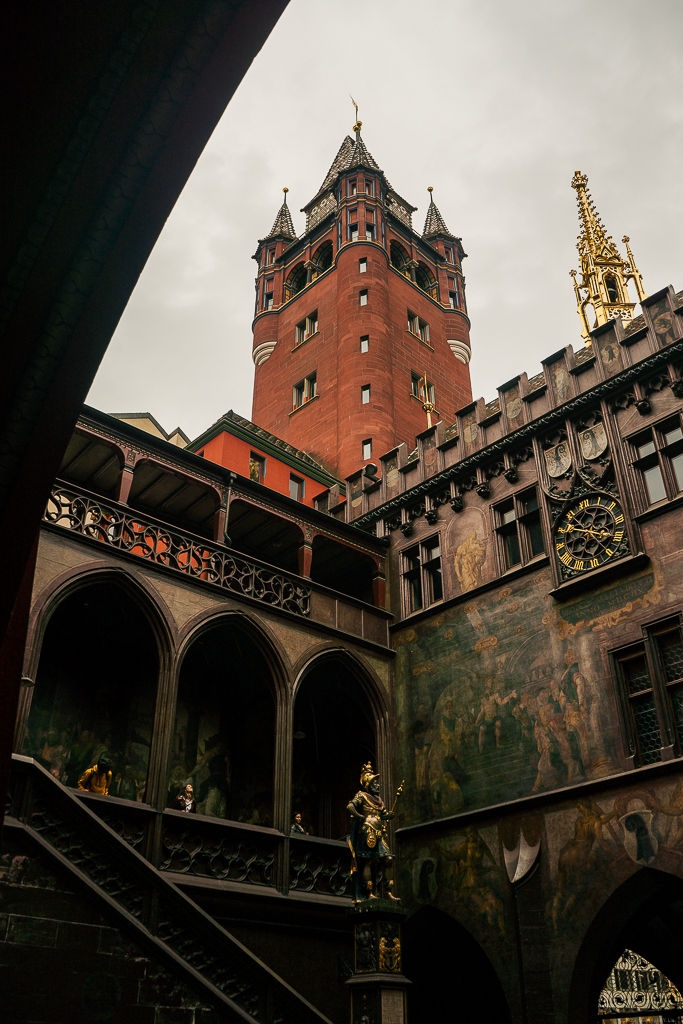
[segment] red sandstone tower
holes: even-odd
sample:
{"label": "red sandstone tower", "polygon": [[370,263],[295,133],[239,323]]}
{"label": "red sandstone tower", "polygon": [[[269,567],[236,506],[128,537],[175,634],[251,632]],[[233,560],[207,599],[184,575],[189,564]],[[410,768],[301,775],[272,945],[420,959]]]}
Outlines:
{"label": "red sandstone tower", "polygon": [[430,401],[443,421],[453,422],[455,411],[471,402],[469,329],[461,264],[465,256],[460,239],[450,233],[431,197],[422,236],[412,229],[412,214],[417,210],[397,194],[365,146],[357,122],[354,140],[347,135],[319,191],[303,209],[306,215],[306,234],[297,239],[285,197],[270,234],[259,242],[254,258],[258,262],[253,357],[256,366],[252,417],[254,422],[320,460],[329,471],[344,478],[404,441],[412,446],[415,435],[428,427],[424,403]]}

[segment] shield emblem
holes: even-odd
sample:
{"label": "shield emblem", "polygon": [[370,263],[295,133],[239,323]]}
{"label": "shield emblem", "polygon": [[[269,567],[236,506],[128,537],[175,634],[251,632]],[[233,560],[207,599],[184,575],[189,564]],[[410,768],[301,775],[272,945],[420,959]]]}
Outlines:
{"label": "shield emblem", "polygon": [[579,439],[583,456],[588,461],[596,459],[607,449],[607,439],[605,431],[604,424],[600,422],[595,424],[594,426],[579,433]]}
{"label": "shield emblem", "polygon": [[514,850],[509,850],[504,845],[503,849],[506,869],[509,878],[512,883],[518,883],[527,876],[535,865],[540,851],[540,840],[534,845],[529,844],[522,833]]}
{"label": "shield emblem", "polygon": [[653,812],[646,810],[639,810],[627,814],[619,819],[624,833],[624,846],[628,854],[634,862],[645,866],[655,859],[658,851],[659,841],[652,828]]}
{"label": "shield emblem", "polygon": [[571,456],[567,442],[562,442],[545,451],[545,456],[547,469],[549,476],[554,478],[562,476],[572,465],[572,461]]}
{"label": "shield emblem", "polygon": [[427,856],[423,856],[416,859],[413,863],[413,893],[416,899],[424,903],[428,903],[434,900],[437,891],[436,870],[437,863],[435,858]]}

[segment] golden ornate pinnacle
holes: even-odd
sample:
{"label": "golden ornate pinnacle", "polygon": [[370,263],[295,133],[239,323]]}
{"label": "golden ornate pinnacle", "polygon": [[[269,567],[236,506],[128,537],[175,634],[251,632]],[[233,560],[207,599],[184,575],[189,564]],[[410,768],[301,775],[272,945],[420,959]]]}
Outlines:
{"label": "golden ornate pinnacle", "polygon": [[577,248],[580,258],[580,279],[571,271],[577,303],[577,309],[582,321],[582,336],[590,345],[590,331],[612,319],[632,320],[635,304],[629,300],[628,281],[634,282],[639,301],[645,297],[640,273],[637,268],[626,235],[623,240],[627,249],[628,261],[624,260],[617,248],[611,235],[607,233],[588,190],[588,176],[576,170],[570,184],[577,191],[577,202],[581,232],[578,237]]}

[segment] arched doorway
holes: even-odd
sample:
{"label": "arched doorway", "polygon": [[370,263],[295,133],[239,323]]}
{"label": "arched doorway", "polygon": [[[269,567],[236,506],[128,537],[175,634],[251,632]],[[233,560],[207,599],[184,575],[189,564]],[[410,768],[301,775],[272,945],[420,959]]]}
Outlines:
{"label": "arched doorway", "polygon": [[[593,1024],[597,1020],[625,1014],[609,1012],[614,1008],[604,1004],[605,1014],[600,1009],[613,970],[618,967],[622,974],[617,976],[617,985],[627,989],[629,984],[624,973],[637,966],[636,960],[644,960],[671,985],[683,993],[683,879],[666,871],[645,867],[635,872],[614,891],[601,907],[586,932],[574,964],[568,1002],[569,1008],[568,1019],[577,1024]],[[680,870],[682,858],[665,852],[673,869]],[[677,1020],[678,1009],[672,1008],[666,1011],[665,1019]],[[653,992],[657,986],[657,979],[651,979]]]}
{"label": "arched doorway", "polygon": [[190,643],[181,666],[170,762],[167,807],[171,805],[187,782],[193,785],[198,813],[212,817],[266,826],[273,825],[274,759],[276,710],[272,670],[262,645],[251,629],[233,617],[225,618],[204,630]]}
{"label": "arched doorway", "polygon": [[348,659],[342,655],[332,655],[317,660],[303,678],[296,692],[293,716],[292,814],[301,813],[308,833],[326,838],[339,839],[348,834],[350,826],[347,804],[360,788],[360,774],[363,764],[371,760],[376,769],[376,726],[371,704],[366,691]]}
{"label": "arched doorway", "polygon": [[501,983],[490,961],[481,947],[467,930],[450,916],[434,907],[422,907],[403,926],[404,974],[413,982],[408,991],[408,1018],[411,1024],[458,1024],[465,1021],[485,1021],[494,1024],[510,1024],[511,1018]]}
{"label": "arched doorway", "polygon": [[109,579],[83,585],[63,599],[50,618],[45,631],[22,752],[35,758],[65,785],[76,788],[80,777],[106,751],[110,756],[113,770],[110,795],[144,802],[159,670],[159,652],[154,632],[139,603],[117,582]]}

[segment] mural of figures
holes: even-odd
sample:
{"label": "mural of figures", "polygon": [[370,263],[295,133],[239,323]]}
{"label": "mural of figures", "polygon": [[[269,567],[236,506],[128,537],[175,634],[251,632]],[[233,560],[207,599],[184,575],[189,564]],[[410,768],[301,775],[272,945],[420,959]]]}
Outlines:
{"label": "mural of figures", "polygon": [[500,869],[488,844],[475,828],[467,828],[464,835],[447,842],[440,842],[438,846],[449,891],[449,897],[458,908],[460,913],[464,911],[503,938],[506,931]]}
{"label": "mural of figures", "polygon": [[[398,724],[406,762],[398,769],[410,781],[401,822],[447,817],[469,809],[558,788],[619,770],[609,718],[603,666],[597,658],[589,627],[568,631],[556,613],[545,615],[537,591],[547,591],[547,576],[541,573],[491,594],[481,594],[469,604],[464,601],[415,626],[396,636],[398,702],[406,708]],[[470,584],[482,566],[476,562],[468,568],[463,556],[460,571],[463,587]],[[480,544],[475,533],[468,531],[463,544],[475,553]]]}

